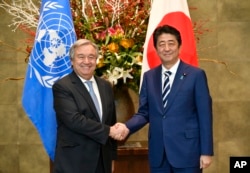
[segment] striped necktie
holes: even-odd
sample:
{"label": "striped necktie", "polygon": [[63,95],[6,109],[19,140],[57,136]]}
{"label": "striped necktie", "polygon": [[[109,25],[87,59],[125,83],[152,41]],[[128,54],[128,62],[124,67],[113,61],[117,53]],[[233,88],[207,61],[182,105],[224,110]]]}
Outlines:
{"label": "striped necktie", "polygon": [[170,71],[166,71],[165,73],[164,71],[164,81],[162,95],[164,109],[166,107],[167,103],[168,95],[170,91],[170,86],[169,77],[171,74],[171,72]]}

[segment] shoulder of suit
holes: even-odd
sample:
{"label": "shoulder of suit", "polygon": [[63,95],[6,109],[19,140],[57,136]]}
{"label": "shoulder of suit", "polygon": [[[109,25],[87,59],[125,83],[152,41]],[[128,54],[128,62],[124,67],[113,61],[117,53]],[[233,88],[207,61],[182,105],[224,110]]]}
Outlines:
{"label": "shoulder of suit", "polygon": [[81,81],[79,77],[73,72],[72,72],[68,74],[63,77],[57,81],[56,81],[55,85],[56,83],[60,84],[64,84],[65,85],[67,83],[76,83]]}
{"label": "shoulder of suit", "polygon": [[162,68],[161,64],[145,72],[145,74],[148,73],[152,73],[159,72],[160,70],[160,73]]}
{"label": "shoulder of suit", "polygon": [[94,76],[96,83],[99,83],[108,85],[112,85],[111,82],[105,79],[98,76]]}
{"label": "shoulder of suit", "polygon": [[180,65],[187,69],[198,71],[204,71],[202,68],[188,64],[188,63],[182,61],[181,60]]}

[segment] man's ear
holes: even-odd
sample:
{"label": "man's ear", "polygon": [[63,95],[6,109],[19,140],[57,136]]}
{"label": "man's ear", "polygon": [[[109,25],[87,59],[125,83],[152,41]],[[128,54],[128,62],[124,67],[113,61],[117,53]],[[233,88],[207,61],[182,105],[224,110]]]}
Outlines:
{"label": "man's ear", "polygon": [[179,55],[181,53],[182,47],[180,44],[179,49]]}

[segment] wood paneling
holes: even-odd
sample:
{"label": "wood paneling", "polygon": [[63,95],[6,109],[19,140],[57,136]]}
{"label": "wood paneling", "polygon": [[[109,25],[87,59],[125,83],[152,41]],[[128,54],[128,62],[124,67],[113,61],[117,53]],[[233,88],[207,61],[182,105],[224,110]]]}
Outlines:
{"label": "wood paneling", "polygon": [[125,143],[126,144],[122,146],[119,146],[118,151],[118,158],[115,162],[115,169],[114,173],[149,173],[148,153],[147,141],[137,142],[131,142],[133,141]]}

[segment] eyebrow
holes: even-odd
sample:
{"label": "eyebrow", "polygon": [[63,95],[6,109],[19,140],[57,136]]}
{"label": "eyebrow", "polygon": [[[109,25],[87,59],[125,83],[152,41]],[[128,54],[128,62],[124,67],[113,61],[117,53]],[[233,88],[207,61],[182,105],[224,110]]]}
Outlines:
{"label": "eyebrow", "polygon": [[97,56],[94,54],[90,54],[86,55],[82,53],[78,54],[75,55],[77,56]]}
{"label": "eyebrow", "polygon": [[175,42],[175,40],[166,40],[168,41],[163,40],[158,42],[161,43],[166,43],[171,42]]}

